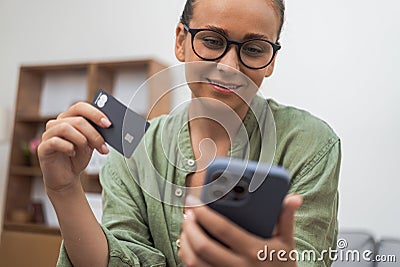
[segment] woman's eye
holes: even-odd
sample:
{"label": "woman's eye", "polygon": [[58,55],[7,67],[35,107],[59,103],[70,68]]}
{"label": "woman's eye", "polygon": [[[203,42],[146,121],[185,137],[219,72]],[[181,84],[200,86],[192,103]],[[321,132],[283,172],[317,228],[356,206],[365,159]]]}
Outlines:
{"label": "woman's eye", "polygon": [[224,41],[218,38],[208,37],[204,37],[203,39],[202,37],[202,42],[206,47],[211,48],[219,48],[224,47]]}
{"label": "woman's eye", "polygon": [[265,54],[265,49],[260,48],[262,47],[252,46],[248,46],[243,48],[243,52],[247,54],[248,55],[255,56],[259,56]]}

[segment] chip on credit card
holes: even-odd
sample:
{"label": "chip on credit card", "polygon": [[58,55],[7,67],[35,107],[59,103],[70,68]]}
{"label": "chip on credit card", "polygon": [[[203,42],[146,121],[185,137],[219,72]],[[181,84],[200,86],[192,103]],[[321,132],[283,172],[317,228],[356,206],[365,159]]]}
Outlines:
{"label": "chip on credit card", "polygon": [[135,149],[144,135],[150,123],[141,116],[127,107],[111,95],[100,89],[93,100],[92,104],[106,115],[112,124],[109,128],[103,128],[92,123],[96,130],[101,134],[105,141],[107,143],[127,158],[131,157]]}

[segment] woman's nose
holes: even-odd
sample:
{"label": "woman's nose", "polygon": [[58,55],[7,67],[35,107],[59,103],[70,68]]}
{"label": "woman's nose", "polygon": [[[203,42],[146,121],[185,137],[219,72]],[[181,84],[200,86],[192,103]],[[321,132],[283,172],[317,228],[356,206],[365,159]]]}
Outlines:
{"label": "woman's nose", "polygon": [[237,47],[233,45],[231,45],[228,49],[227,53],[218,61],[217,69],[223,71],[233,71],[233,69],[238,71],[240,70],[239,68],[240,60],[238,56],[237,49]]}

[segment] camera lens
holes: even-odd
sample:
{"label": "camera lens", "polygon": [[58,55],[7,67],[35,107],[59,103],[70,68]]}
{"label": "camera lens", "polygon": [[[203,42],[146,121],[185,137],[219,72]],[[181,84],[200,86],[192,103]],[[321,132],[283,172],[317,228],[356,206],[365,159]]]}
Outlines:
{"label": "camera lens", "polygon": [[235,186],[233,189],[233,190],[236,194],[240,194],[244,193],[245,189],[241,186]]}
{"label": "camera lens", "polygon": [[236,186],[235,185],[231,191],[231,198],[234,200],[241,200],[245,198],[246,198],[248,191],[247,193],[248,184],[241,180]]}

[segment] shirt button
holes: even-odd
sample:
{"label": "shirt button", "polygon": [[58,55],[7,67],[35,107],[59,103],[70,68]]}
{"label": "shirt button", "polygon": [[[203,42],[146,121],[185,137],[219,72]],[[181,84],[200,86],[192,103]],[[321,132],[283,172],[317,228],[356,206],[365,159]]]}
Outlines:
{"label": "shirt button", "polygon": [[176,242],[175,242],[177,247],[180,248],[181,243],[180,245],[180,239],[177,239]]}
{"label": "shirt button", "polygon": [[175,195],[178,197],[181,197],[183,193],[183,192],[181,188],[177,188],[175,191]]}
{"label": "shirt button", "polygon": [[187,162],[188,165],[190,166],[194,166],[195,162],[193,159],[189,159]]}

